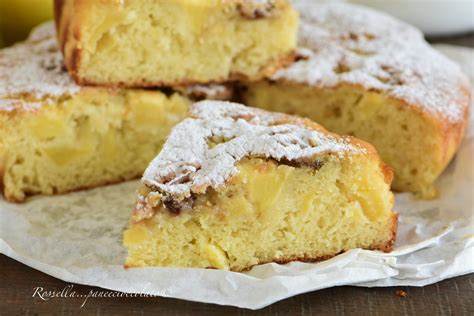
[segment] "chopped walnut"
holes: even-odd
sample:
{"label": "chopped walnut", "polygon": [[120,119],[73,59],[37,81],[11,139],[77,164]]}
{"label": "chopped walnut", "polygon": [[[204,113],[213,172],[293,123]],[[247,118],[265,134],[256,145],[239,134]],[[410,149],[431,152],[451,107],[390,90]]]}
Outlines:
{"label": "chopped walnut", "polygon": [[156,212],[156,209],[151,205],[147,203],[149,203],[148,198],[144,196],[139,194],[136,206],[132,213],[132,218],[134,222],[136,222],[153,217],[153,216]]}
{"label": "chopped walnut", "polygon": [[163,200],[163,204],[166,209],[173,213],[178,214],[182,211],[191,210],[193,206],[195,201],[195,197],[193,195],[180,201],[177,201],[173,199],[172,198]]}

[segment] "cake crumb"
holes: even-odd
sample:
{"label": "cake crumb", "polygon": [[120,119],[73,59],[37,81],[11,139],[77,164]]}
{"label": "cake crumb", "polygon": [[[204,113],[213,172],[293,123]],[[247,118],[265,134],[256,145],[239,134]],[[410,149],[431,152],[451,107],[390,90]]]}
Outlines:
{"label": "cake crumb", "polygon": [[408,296],[408,293],[402,290],[397,290],[396,293],[397,296],[404,298]]}

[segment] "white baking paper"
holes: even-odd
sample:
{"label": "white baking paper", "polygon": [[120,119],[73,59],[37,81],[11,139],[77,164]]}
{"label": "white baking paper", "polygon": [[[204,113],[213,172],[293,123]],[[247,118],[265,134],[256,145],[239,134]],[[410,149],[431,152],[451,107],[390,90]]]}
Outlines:
{"label": "white baking paper", "polygon": [[[25,264],[64,281],[97,286],[104,288],[127,292],[152,294],[189,300],[258,309],[283,299],[302,293],[340,285],[373,286],[397,286],[406,285],[421,286],[474,271],[474,247],[473,198],[474,181],[473,168],[474,146],[474,121],[471,114],[468,133],[456,157],[438,181],[440,198],[430,201],[416,200],[409,194],[397,194],[395,210],[399,212],[399,232],[395,250],[391,254],[357,249],[320,263],[293,262],[285,265],[267,264],[255,267],[247,273],[237,273],[217,270],[170,268],[143,268],[126,270],[121,267],[126,254],[121,245],[122,231],[127,224],[134,201],[138,182],[132,182],[54,197],[36,197],[21,205],[10,204],[0,199],[0,252]],[[459,62],[472,79],[474,78],[474,54],[472,50],[440,45],[440,50]]]}

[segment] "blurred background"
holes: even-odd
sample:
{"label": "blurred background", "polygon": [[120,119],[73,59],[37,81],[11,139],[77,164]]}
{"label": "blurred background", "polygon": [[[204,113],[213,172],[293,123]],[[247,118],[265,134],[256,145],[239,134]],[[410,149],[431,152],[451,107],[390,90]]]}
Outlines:
{"label": "blurred background", "polygon": [[44,21],[52,19],[53,15],[53,0],[0,0],[0,47],[14,43],[25,38],[33,27]]}
{"label": "blurred background", "polygon": [[427,37],[435,37],[474,32],[474,0],[351,0],[350,2],[361,4],[372,7],[379,10],[384,11],[409,23],[416,26],[423,31]]}
{"label": "blurred background", "polygon": [[[442,41],[445,37],[449,43],[457,43],[455,38],[460,38],[460,44],[474,47],[474,0],[348,0],[351,2],[366,5],[384,11],[410,23],[421,29],[430,40]],[[25,38],[32,27],[53,17],[53,0],[0,0],[0,48]],[[297,0],[297,1],[320,2],[340,2],[345,0]]]}

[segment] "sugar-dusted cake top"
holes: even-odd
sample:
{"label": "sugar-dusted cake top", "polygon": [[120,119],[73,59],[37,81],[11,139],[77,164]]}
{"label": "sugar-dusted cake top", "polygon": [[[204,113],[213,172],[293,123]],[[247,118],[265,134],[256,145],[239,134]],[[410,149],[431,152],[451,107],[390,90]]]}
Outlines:
{"label": "sugar-dusted cake top", "polygon": [[160,154],[153,160],[145,172],[142,181],[146,186],[158,191],[163,197],[179,200],[189,197],[193,193],[204,193],[208,187],[218,188],[237,172],[236,163],[246,157],[261,157],[294,162],[309,165],[315,161],[315,156],[324,153],[342,154],[346,152],[366,152],[364,148],[352,142],[350,138],[336,136],[327,132],[313,122],[286,115],[271,113],[234,103],[218,101],[202,101],[192,106],[191,117],[174,127]]}
{"label": "sugar-dusted cake top", "polygon": [[57,46],[54,26],[51,21],[40,26],[34,30],[26,41],[17,44],[11,47],[0,50],[0,109],[4,110],[13,109],[18,107],[27,108],[37,108],[39,105],[38,101],[42,101],[65,95],[77,93],[80,89],[63,68],[63,58]]}
{"label": "sugar-dusted cake top", "polygon": [[401,99],[430,113],[438,115],[451,121],[461,120],[469,103],[469,83],[457,65],[436,51],[426,43],[421,32],[414,28],[385,14],[358,6],[347,4],[319,4],[306,0],[297,0],[293,3],[301,14],[299,36],[299,46],[303,48],[301,52],[303,59],[286,69],[278,71],[272,79],[289,81],[324,87],[332,87],[344,83],[360,85],[366,88],[384,92],[393,97]]}

